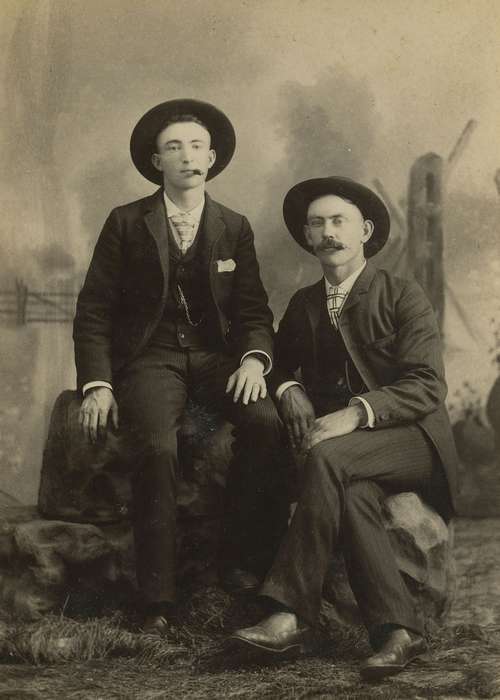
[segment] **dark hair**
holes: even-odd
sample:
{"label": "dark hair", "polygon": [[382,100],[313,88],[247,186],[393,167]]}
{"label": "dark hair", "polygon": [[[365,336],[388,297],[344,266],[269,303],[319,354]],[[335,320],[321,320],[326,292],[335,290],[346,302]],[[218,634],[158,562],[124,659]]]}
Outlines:
{"label": "dark hair", "polygon": [[163,131],[169,126],[176,123],[195,123],[199,125],[205,129],[211,136],[211,132],[205,123],[193,114],[180,113],[182,114],[174,114],[168,117],[165,121],[160,127],[157,132],[154,136],[152,140],[152,152],[156,152],[157,144],[157,138],[159,134]]}

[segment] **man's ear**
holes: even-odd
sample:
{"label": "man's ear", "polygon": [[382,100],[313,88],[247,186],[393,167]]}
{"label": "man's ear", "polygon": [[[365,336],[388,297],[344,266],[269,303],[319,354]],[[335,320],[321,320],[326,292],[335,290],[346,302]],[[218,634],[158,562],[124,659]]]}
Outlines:
{"label": "man's ear", "polygon": [[312,240],[310,234],[308,224],[304,225],[303,230],[305,238],[308,244],[312,247]]}
{"label": "man's ear", "polygon": [[214,149],[211,149],[210,148],[208,156],[209,155],[208,165],[209,169],[213,166],[216,160],[216,153]]}
{"label": "man's ear", "polygon": [[153,165],[158,171],[162,171],[160,154],[156,153],[153,153],[151,157],[151,161]]}
{"label": "man's ear", "polygon": [[372,220],[369,219],[365,219],[363,223],[363,228],[364,234],[363,232],[362,242],[365,243],[370,239],[373,233],[374,229],[374,224]]}

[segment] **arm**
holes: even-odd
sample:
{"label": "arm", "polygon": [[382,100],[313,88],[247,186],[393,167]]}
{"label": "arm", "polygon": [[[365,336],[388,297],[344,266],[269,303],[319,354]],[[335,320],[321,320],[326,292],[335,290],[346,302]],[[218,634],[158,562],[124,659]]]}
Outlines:
{"label": "arm", "polygon": [[[396,303],[395,312],[395,323],[396,333],[391,347],[385,349],[389,354],[385,361],[386,367],[393,375],[390,381],[377,388],[362,394],[362,398],[368,402],[372,409],[375,417],[374,428],[383,428],[404,423],[415,422],[437,409],[444,401],[447,393],[439,332],[433,309],[419,285],[409,280]],[[375,363],[381,348],[367,348],[366,353],[375,353]],[[367,364],[372,358],[368,355]]]}
{"label": "arm", "polygon": [[117,303],[119,291],[119,277],[121,270],[121,247],[118,216],[115,209],[108,218],[98,240],[86,278],[78,299],[73,331],[78,388],[84,390],[84,396],[79,415],[79,422],[86,437],[94,443],[98,437],[104,437],[110,412],[114,427],[118,428],[118,408],[111,389],[111,340],[113,311]]}
{"label": "arm", "polygon": [[239,356],[243,357],[246,353],[258,351],[266,353],[273,362],[273,316],[268,304],[268,298],[262,283],[254,243],[254,236],[247,219],[243,217],[242,224],[235,253],[236,266],[231,303],[231,317],[233,325],[233,331],[237,345],[236,349]]}
{"label": "arm", "polygon": [[237,402],[240,398],[245,405],[250,400],[254,402],[267,395],[266,381],[264,377],[272,366],[273,315],[268,305],[268,298],[261,281],[258,263],[254,246],[253,233],[247,220],[243,217],[236,255],[236,271],[233,285],[232,314],[234,328],[237,339],[237,351],[241,357],[240,367],[229,377],[225,393],[233,392],[233,401]]}
{"label": "arm", "polygon": [[301,295],[298,291],[291,299],[281,321],[275,338],[274,351],[274,366],[269,379],[269,389],[279,402],[282,397],[276,394],[284,392],[283,384],[290,382],[296,383],[296,371],[301,367],[305,350],[304,327],[304,307],[301,301]]}
{"label": "arm", "polygon": [[378,366],[377,376],[392,374],[391,381],[352,399],[348,407],[317,419],[306,440],[308,449],[321,441],[350,433],[359,428],[368,427],[374,429],[415,422],[436,409],[445,399],[446,387],[439,334],[433,310],[421,288],[415,282],[407,282],[395,305],[395,317],[394,324],[396,331],[393,339],[386,344],[366,348],[363,360],[372,371]]}
{"label": "arm", "polygon": [[304,437],[310,429],[315,419],[315,410],[303,386],[295,378],[296,371],[301,367],[305,350],[304,329],[304,309],[301,299],[301,295],[299,291],[291,299],[279,326],[275,342],[275,365],[270,380],[270,389],[275,397],[279,412],[285,426],[291,446],[298,452],[301,448]]}
{"label": "arm", "polygon": [[77,385],[80,390],[84,384],[95,381],[112,382],[111,353],[112,324],[114,311],[118,302],[120,291],[120,279],[122,264],[121,235],[118,213],[115,209],[108,218],[98,239],[84,284],[78,298],[73,330],[77,376]]}

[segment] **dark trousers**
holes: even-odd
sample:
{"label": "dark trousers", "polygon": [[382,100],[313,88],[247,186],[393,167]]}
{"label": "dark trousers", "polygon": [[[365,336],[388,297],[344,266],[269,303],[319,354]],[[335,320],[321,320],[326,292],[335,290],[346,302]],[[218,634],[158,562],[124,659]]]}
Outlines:
{"label": "dark trousers", "polygon": [[232,396],[224,394],[228,377],[239,366],[239,361],[223,354],[197,350],[179,350],[152,346],[118,377],[116,389],[122,427],[131,439],[136,459],[136,471],[132,481],[137,580],[145,602],[175,601],[176,520],[176,499],[179,470],[177,450],[177,434],[189,396],[211,410],[217,410],[235,426],[234,458],[228,476],[221,566],[250,565],[264,573],[272,561],[279,542],[286,529],[289,509],[286,481],[286,456],[280,446],[282,442],[282,426],[274,405],[269,397],[247,405],[233,403]]}
{"label": "dark trousers", "polygon": [[424,494],[434,472],[440,469],[434,449],[417,425],[375,430],[358,430],[349,435],[324,441],[312,449],[305,464],[298,503],[289,528],[261,590],[262,594],[290,607],[307,622],[313,625],[319,614],[323,584],[334,550],[342,547],[349,581],[370,635],[375,636],[378,628],[385,624],[400,625],[421,633],[422,621],[397,566],[390,542],[381,517],[381,503],[387,495],[407,491],[416,491]]}

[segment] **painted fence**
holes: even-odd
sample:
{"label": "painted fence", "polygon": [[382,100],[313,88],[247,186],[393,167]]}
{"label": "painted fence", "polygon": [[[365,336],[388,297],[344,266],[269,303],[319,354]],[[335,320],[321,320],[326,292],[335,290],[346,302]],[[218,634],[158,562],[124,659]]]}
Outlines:
{"label": "painted fence", "polygon": [[23,325],[30,323],[38,323],[55,322],[68,323],[73,321],[77,295],[73,292],[36,291],[29,288],[21,279],[17,279],[13,290],[0,290],[0,323]]}

